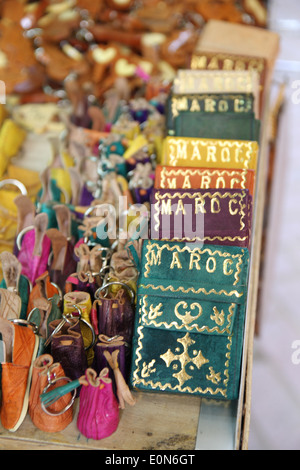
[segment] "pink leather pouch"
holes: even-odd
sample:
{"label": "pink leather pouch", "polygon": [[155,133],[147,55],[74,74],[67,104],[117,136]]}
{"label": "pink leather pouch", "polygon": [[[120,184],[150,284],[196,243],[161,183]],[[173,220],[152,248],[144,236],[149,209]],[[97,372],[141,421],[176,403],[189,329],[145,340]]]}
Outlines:
{"label": "pink leather pouch", "polygon": [[89,368],[85,372],[86,383],[82,385],[80,393],[79,410],[77,420],[77,428],[83,435],[89,439],[99,440],[107,437],[117,430],[119,422],[119,407],[118,402],[113,392],[111,379],[108,378],[109,372],[109,368],[104,368],[97,378],[97,374],[93,369]]}

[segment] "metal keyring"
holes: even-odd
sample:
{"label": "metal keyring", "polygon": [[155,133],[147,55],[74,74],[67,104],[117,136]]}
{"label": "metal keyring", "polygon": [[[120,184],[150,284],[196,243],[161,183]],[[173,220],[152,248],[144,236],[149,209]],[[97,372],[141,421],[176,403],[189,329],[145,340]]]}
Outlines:
{"label": "metal keyring", "polygon": [[22,229],[18,234],[16,240],[16,244],[18,249],[21,250],[22,237],[29,231],[35,229],[35,227],[33,224]]}
{"label": "metal keyring", "polygon": [[91,331],[92,333],[92,340],[90,345],[85,347],[85,351],[86,351],[92,348],[94,345],[96,341],[96,336],[93,328],[87,320],[81,318],[80,321],[81,321],[86,324]]}
{"label": "metal keyring", "polygon": [[0,189],[5,186],[8,185],[13,185],[17,187],[20,190],[21,194],[27,196],[27,190],[24,184],[20,182],[20,181],[16,179],[10,178],[11,179],[6,179],[1,181],[0,184]]}
{"label": "metal keyring", "polygon": [[[76,395],[76,388],[73,392],[73,394],[70,402],[64,409],[60,411],[55,413],[48,411],[44,403],[41,400],[41,406],[44,412],[52,416],[58,416],[64,413],[73,405]],[[68,377],[58,377],[53,380],[50,380],[48,384],[44,389],[42,393],[42,394],[46,393],[49,388],[56,383],[63,380],[65,381],[72,382],[72,380]]]}
{"label": "metal keyring", "polygon": [[[86,320],[82,318],[82,309],[75,304],[74,303],[73,308],[76,308],[79,313],[79,321],[83,322],[91,330],[92,334],[92,341],[90,345],[85,347],[85,351],[86,351],[93,347],[96,341],[96,337],[94,329],[90,323]],[[76,318],[75,316],[74,318]]]}
{"label": "metal keyring", "polygon": [[72,324],[69,320],[69,318],[73,318],[73,315],[71,314],[67,314],[63,313],[62,315],[62,319],[61,320],[52,332],[48,337],[45,342],[44,345],[46,347],[49,345],[52,340],[53,336],[59,332],[66,323]]}
{"label": "metal keyring", "polygon": [[[56,283],[52,282],[51,281],[51,285],[55,288],[56,288],[58,292],[57,293],[57,294],[59,297],[61,303],[63,299],[63,293],[61,289]],[[48,298],[48,300],[50,301],[54,298],[52,297]]]}
{"label": "metal keyring", "polygon": [[95,298],[100,299],[100,292],[105,289],[113,285],[119,285],[126,288],[129,292],[131,297],[131,303],[134,303],[135,297],[135,291],[129,286],[125,283],[120,281],[111,281],[102,286],[97,289],[94,295],[95,295]]}
{"label": "metal keyring", "polygon": [[19,324],[24,326],[31,327],[34,333],[37,333],[38,331],[38,326],[34,323],[27,320],[21,319],[11,319],[8,321],[10,321],[15,324]]}

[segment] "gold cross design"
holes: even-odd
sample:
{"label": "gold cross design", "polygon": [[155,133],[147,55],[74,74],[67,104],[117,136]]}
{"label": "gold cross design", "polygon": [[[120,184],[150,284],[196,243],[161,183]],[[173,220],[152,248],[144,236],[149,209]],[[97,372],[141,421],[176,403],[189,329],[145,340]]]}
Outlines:
{"label": "gold cross design", "polygon": [[[180,386],[181,386],[188,380],[192,378],[186,371],[186,367],[188,364],[192,364],[190,367],[192,368],[194,364],[199,370],[204,364],[210,361],[204,357],[201,351],[194,350],[193,353],[195,357],[191,358],[188,352],[189,347],[195,343],[191,338],[188,332],[184,337],[177,339],[177,342],[182,344],[183,348],[183,352],[180,354],[174,354],[169,348],[167,352],[160,356],[164,361],[169,368],[173,361],[179,361],[181,365],[181,370],[173,375],[178,381]],[[175,352],[179,352],[181,348],[177,347]],[[174,364],[172,368],[176,370],[177,365]]]}

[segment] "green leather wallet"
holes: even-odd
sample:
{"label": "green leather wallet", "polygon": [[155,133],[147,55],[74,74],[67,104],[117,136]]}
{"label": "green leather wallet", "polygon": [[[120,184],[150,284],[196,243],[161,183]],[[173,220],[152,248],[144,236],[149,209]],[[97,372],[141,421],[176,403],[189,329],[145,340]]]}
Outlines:
{"label": "green leather wallet", "polygon": [[181,112],[174,120],[174,136],[190,137],[215,138],[233,140],[238,140],[259,141],[260,121],[254,118],[254,113],[225,113],[211,113],[209,114],[185,112]]}
{"label": "green leather wallet", "polygon": [[193,394],[209,398],[230,400],[238,398],[246,306],[249,254],[246,248],[191,244],[148,240],[143,243],[137,295],[137,304],[130,383],[135,390]]}
{"label": "green leather wallet", "polygon": [[171,93],[168,96],[166,104],[166,126],[168,135],[174,135],[174,119],[183,112],[188,112],[192,114],[213,114],[217,113],[222,114],[233,113],[238,115],[252,113],[254,112],[254,96],[250,93],[217,93],[219,94],[178,95]]}

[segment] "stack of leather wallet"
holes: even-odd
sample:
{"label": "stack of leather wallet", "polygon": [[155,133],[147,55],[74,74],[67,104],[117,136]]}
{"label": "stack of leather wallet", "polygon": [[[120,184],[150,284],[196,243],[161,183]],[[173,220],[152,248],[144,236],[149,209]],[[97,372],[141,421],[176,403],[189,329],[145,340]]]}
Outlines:
{"label": "stack of leather wallet", "polygon": [[244,335],[248,281],[248,272],[251,249],[252,219],[257,167],[259,158],[260,122],[264,96],[264,79],[267,69],[266,60],[255,57],[200,52],[194,55],[189,68],[178,71],[166,105],[166,130],[161,161],[156,168],[154,186],[151,197],[151,240],[144,241],[141,258],[131,376],[132,385],[137,389],[194,394],[209,398],[231,400],[238,398]]}

